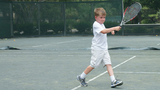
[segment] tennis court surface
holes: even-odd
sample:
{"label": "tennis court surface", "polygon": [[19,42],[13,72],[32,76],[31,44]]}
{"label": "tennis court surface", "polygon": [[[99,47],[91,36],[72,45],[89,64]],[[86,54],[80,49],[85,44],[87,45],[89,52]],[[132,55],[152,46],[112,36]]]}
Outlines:
{"label": "tennis court surface", "polygon": [[89,65],[91,55],[90,50],[92,36],[87,37],[48,37],[26,38],[18,38],[4,39],[0,39],[0,90],[159,90],[160,86],[159,84],[160,82],[160,50],[159,51],[160,45],[160,36],[108,36],[108,42],[110,50],[109,50],[112,62],[112,65],[114,69],[115,76],[123,81],[124,83],[122,86],[114,88],[110,88],[110,79],[107,72],[105,67],[104,69],[101,65],[96,69],[89,73],[85,81],[88,82],[89,87],[80,87],[79,83],[76,79],[76,76],[82,73],[85,68]]}

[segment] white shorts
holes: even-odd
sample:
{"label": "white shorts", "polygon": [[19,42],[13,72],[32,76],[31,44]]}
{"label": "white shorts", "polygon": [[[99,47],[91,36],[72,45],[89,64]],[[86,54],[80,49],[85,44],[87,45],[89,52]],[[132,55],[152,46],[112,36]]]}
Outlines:
{"label": "white shorts", "polygon": [[108,50],[91,50],[92,56],[91,57],[90,66],[94,68],[98,67],[102,62],[103,66],[107,65],[105,64],[111,64],[111,61],[110,56]]}

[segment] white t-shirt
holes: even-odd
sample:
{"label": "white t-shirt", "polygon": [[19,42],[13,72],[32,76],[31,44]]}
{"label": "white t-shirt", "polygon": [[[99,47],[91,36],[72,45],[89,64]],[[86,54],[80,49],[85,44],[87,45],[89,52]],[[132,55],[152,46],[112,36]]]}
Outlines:
{"label": "white t-shirt", "polygon": [[93,32],[94,38],[93,36],[92,42],[91,49],[98,50],[108,50],[107,36],[107,34],[104,34],[100,32],[105,29],[105,28],[104,24],[101,24],[96,21],[93,23]]}

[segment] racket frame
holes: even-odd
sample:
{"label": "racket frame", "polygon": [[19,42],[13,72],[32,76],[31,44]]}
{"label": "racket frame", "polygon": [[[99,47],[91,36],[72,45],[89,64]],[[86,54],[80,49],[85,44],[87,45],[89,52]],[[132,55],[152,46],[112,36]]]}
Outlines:
{"label": "racket frame", "polygon": [[[138,14],[142,8],[141,4],[138,2],[136,2],[134,3],[125,9],[125,12],[123,13],[123,17],[121,22],[120,25],[121,26],[130,21],[134,19]],[[140,6],[140,10],[138,12],[133,18],[129,19],[126,21],[124,21],[125,14],[128,9],[130,9],[131,6],[135,4],[138,4]]]}

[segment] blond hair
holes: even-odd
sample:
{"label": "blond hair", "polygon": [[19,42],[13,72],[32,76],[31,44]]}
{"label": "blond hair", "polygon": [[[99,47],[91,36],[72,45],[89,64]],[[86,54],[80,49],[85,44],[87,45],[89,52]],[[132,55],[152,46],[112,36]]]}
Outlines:
{"label": "blond hair", "polygon": [[94,11],[95,16],[106,16],[106,11],[102,8],[95,8]]}

